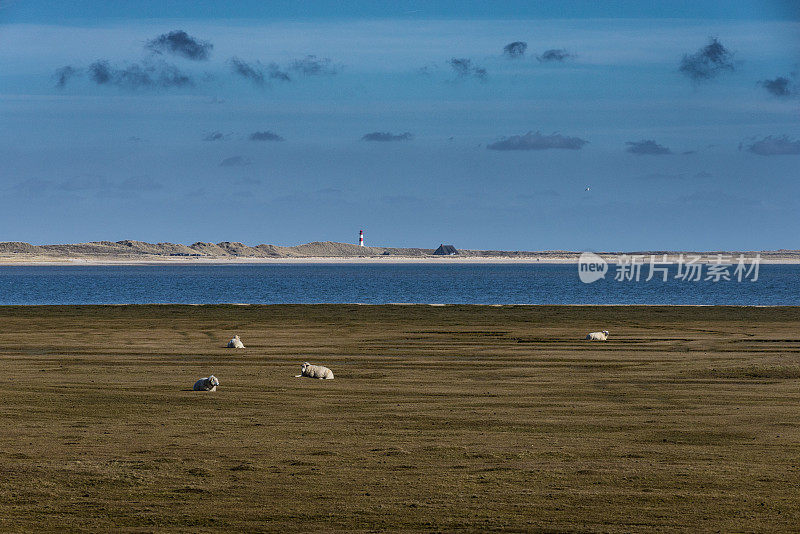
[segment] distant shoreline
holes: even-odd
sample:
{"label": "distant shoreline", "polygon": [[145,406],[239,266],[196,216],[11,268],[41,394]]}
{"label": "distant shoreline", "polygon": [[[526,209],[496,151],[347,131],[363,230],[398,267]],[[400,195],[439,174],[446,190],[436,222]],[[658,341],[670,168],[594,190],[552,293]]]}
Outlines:
{"label": "distant shoreline", "polygon": [[[435,255],[435,249],[360,246],[347,243],[315,242],[294,246],[259,245],[252,247],[238,242],[204,243],[200,242],[189,245],[166,243],[151,244],[146,242],[125,240],[117,242],[104,241],[75,244],[51,245],[35,245],[19,242],[0,242],[0,265],[30,266],[35,265],[211,265],[246,264],[411,264],[415,263],[447,265],[456,264],[576,264],[583,252],[562,250],[534,251],[461,250],[455,255]],[[648,264],[652,255],[656,263],[675,263],[699,256],[698,263],[713,263],[720,254],[726,261],[736,263],[741,254],[748,263],[759,254],[763,264],[800,264],[800,250],[779,250],[775,251],[664,251],[596,252],[607,263],[619,263],[623,256],[638,257],[639,263]]]}
{"label": "distant shoreline", "polygon": [[[221,258],[109,258],[90,257],[74,258],[24,258],[0,257],[0,266],[160,266],[171,265],[180,266],[203,265],[291,265],[314,264],[369,265],[414,264],[436,265],[525,264],[578,264],[577,256],[573,258],[497,257],[464,257],[303,257],[285,258],[243,258],[239,257]],[[766,258],[762,258],[760,264],[800,264],[800,258]],[[620,255],[600,255],[610,264],[619,263]],[[701,256],[700,264],[713,263],[715,256]],[[657,256],[658,263],[678,264],[677,258],[668,257],[666,262],[661,262],[661,257]],[[642,265],[649,265],[649,256],[643,256]],[[747,265],[755,255],[745,255]],[[737,262],[738,254],[732,257],[733,263]]]}

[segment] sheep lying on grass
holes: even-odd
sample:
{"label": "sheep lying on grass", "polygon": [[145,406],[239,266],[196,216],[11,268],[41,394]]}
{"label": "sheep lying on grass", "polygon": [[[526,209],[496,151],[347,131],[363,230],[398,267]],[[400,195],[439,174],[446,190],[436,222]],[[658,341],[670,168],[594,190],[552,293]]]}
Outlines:
{"label": "sheep lying on grass", "polygon": [[301,369],[301,374],[294,377],[305,377],[321,379],[327,379],[331,380],[334,379],[333,373],[328,367],[313,365],[307,362],[303,362]]}
{"label": "sheep lying on grass", "polygon": [[592,332],[586,335],[585,339],[589,340],[598,341],[606,341],[610,332],[603,330],[605,331],[599,332]]}
{"label": "sheep lying on grass", "polygon": [[194,385],[193,388],[194,391],[216,391],[217,386],[220,384],[219,380],[213,375],[199,379]]}
{"label": "sheep lying on grass", "polygon": [[245,348],[245,347],[240,339],[239,335],[235,335],[227,344],[227,348],[235,348],[239,349],[241,348]]}

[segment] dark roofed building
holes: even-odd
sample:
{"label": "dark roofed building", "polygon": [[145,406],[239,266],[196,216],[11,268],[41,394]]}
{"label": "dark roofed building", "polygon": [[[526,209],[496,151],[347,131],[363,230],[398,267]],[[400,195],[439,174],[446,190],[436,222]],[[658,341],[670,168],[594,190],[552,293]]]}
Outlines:
{"label": "dark roofed building", "polygon": [[448,245],[440,244],[440,246],[434,251],[433,255],[457,255],[458,253],[457,249],[452,245]]}

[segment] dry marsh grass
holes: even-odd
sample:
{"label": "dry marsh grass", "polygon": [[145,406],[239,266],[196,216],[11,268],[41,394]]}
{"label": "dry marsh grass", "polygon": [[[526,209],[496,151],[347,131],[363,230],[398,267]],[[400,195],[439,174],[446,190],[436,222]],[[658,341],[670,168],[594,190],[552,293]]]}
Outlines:
{"label": "dry marsh grass", "polygon": [[[312,306],[148,306],[0,307],[0,361],[2,366],[0,530],[259,531],[374,531],[390,529],[421,531],[793,531],[800,520],[800,308],[378,306],[316,305]],[[303,360],[330,366],[337,377],[333,382],[294,378]],[[213,372],[222,382],[216,393],[191,392],[193,381]],[[586,331],[611,330],[608,343],[583,342]],[[224,349],[232,334],[239,333],[247,349]]]}

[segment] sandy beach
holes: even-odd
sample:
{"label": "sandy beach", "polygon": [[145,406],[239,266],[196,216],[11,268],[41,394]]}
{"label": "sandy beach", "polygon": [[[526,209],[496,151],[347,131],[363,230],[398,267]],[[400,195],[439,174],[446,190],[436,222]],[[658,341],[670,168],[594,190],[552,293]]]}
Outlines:
{"label": "sandy beach", "polygon": [[[793,531],[800,520],[800,496],[792,490],[800,480],[800,390],[800,309],[737,307],[407,306],[299,305],[291,306],[86,306],[0,307],[0,357],[3,361],[5,430],[0,437],[5,484],[0,485],[0,530],[351,531],[401,530],[428,531]],[[332,382],[294,378],[304,360],[331,367],[337,377]],[[215,393],[191,392],[193,381],[213,373],[222,382]],[[586,331],[610,330],[608,342],[584,342]],[[224,349],[233,334],[240,334],[246,349]]]}
{"label": "sandy beach", "polygon": [[[97,266],[154,265],[191,265],[262,264],[363,264],[369,265],[382,264],[439,264],[443,265],[462,264],[578,264],[577,258],[547,258],[543,259],[531,258],[495,257],[445,257],[441,258],[413,257],[395,257],[389,258],[367,257],[309,257],[305,258],[190,258],[136,259],[66,258],[44,258],[40,260],[18,260],[14,258],[0,258],[0,265],[37,266],[93,265]],[[761,264],[800,264],[800,259],[790,258],[762,259]],[[603,256],[608,263],[620,263],[619,256]],[[710,263],[714,260],[705,259],[698,262],[704,264]],[[667,263],[677,263],[678,259],[670,259]]]}

